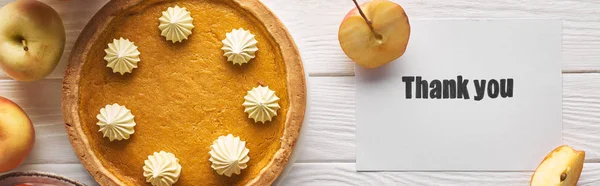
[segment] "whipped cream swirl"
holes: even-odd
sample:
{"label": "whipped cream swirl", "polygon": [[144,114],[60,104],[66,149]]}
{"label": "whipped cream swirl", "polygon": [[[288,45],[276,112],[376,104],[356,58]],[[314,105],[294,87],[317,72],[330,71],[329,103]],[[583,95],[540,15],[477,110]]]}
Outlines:
{"label": "whipped cream swirl", "polygon": [[245,147],[246,141],[241,141],[239,137],[235,137],[231,134],[225,136],[221,136],[216,140],[212,143],[211,150],[209,153],[211,157],[209,159],[212,163],[211,167],[220,175],[225,175],[229,177],[233,174],[240,174],[241,170],[247,168],[247,163],[250,158],[248,155],[249,149]]}
{"label": "whipped cream swirl", "polygon": [[166,37],[166,39],[172,41],[173,43],[177,42],[181,42],[186,39],[188,39],[189,34],[192,34],[192,30],[194,27],[193,23],[193,19],[190,12],[185,9],[187,8],[181,8],[177,5],[174,7],[170,7],[165,11],[162,12],[162,17],[158,18],[160,23],[158,28],[161,30],[161,35]]}
{"label": "whipped cream swirl", "polygon": [[249,91],[245,97],[244,96],[245,102],[242,104],[245,108],[244,112],[248,113],[248,118],[253,118],[255,122],[260,122],[264,123],[267,121],[271,121],[274,116],[277,116],[277,111],[280,107],[278,103],[279,99],[275,94],[275,92],[269,89],[268,86],[264,87],[262,86],[258,86]]}
{"label": "whipped cream swirl", "polygon": [[138,67],[137,64],[140,60],[138,48],[135,44],[127,39],[121,38],[119,39],[114,39],[112,43],[108,44],[108,48],[104,50],[106,54],[104,58],[107,62],[107,67],[112,68],[114,73],[119,73],[122,75],[126,73],[131,73],[133,69]]}
{"label": "whipped cream swirl", "polygon": [[100,114],[96,115],[98,120],[97,124],[100,128],[99,131],[103,133],[103,137],[108,137],[110,141],[117,140],[129,139],[130,135],[134,134],[134,128],[136,124],[133,116],[130,110],[123,106],[116,104],[107,105],[100,110]]}
{"label": "whipped cream swirl", "polygon": [[148,156],[148,159],[144,161],[143,171],[144,170],[143,176],[146,177],[146,181],[150,183],[154,186],[170,186],[177,182],[179,178],[181,171],[182,167],[179,163],[179,161],[174,154],[163,151],[158,152],[154,152],[153,155]]}
{"label": "whipped cream swirl", "polygon": [[244,63],[246,63],[255,57],[255,53],[258,49],[256,45],[257,45],[257,41],[254,35],[244,29],[240,28],[241,29],[235,29],[230,32],[226,34],[226,39],[222,40],[223,46],[221,49],[224,51],[224,56],[227,57],[227,60],[233,62],[233,64],[237,64],[241,65]]}

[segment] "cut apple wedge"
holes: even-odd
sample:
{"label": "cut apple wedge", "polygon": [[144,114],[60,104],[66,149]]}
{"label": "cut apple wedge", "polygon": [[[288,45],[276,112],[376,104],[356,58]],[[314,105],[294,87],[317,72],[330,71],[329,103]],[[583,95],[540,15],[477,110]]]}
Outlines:
{"label": "cut apple wedge", "polygon": [[559,146],[548,154],[539,165],[532,176],[530,184],[532,186],[576,186],[582,171],[585,157],[585,152],[572,149],[571,147],[564,145],[566,146]]}
{"label": "cut apple wedge", "polygon": [[375,68],[390,62],[398,58],[404,54],[407,46],[410,34],[410,26],[408,18],[403,8],[398,4],[385,0],[375,0],[359,5],[354,1],[357,8],[352,9],[345,17],[340,26],[338,33],[338,39],[342,49],[346,55],[358,64],[367,68]]}

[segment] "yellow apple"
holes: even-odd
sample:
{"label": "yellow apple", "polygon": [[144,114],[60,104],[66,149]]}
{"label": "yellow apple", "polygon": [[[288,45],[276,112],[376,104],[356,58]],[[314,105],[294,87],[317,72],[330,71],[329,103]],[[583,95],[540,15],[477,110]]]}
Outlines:
{"label": "yellow apple", "polygon": [[29,154],[33,147],[35,139],[35,135],[34,128],[30,119],[24,111],[15,103],[5,98],[0,96],[0,173],[8,171],[15,168],[24,161]]}
{"label": "yellow apple", "polygon": [[52,72],[60,60],[63,52],[65,41],[65,31],[62,20],[57,12],[49,6],[35,0],[17,0],[17,1],[6,5],[0,9],[0,67],[11,77],[16,80],[25,81],[33,81],[42,79]]}
{"label": "yellow apple", "polygon": [[532,186],[576,186],[583,168],[585,156],[585,152],[581,151],[575,150],[568,146],[559,146],[548,154],[539,165],[532,176],[530,184]]}
{"label": "yellow apple", "polygon": [[[403,8],[398,4],[385,0],[374,0],[360,5],[360,9],[354,8],[346,15],[341,24],[338,33],[338,39],[342,49],[346,55],[358,64],[367,68],[375,68],[390,62],[398,58],[403,55],[406,49],[410,34],[410,26],[408,18]],[[365,18],[361,15],[361,9],[364,14]]]}

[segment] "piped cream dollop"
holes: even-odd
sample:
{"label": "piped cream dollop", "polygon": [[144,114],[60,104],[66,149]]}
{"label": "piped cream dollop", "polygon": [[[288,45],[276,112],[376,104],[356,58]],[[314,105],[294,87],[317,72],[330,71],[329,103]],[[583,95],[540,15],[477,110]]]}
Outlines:
{"label": "piped cream dollop", "polygon": [[138,67],[137,64],[140,61],[138,47],[132,42],[127,39],[121,38],[119,39],[114,39],[112,43],[108,44],[108,48],[105,50],[106,54],[104,58],[107,62],[107,67],[112,68],[114,73],[119,73],[122,75],[126,73],[131,73],[133,69]]}
{"label": "piped cream dollop", "polygon": [[216,140],[212,143],[211,150],[209,153],[211,157],[209,159],[212,163],[211,167],[220,175],[225,175],[229,177],[233,174],[240,174],[241,170],[247,168],[247,163],[251,157],[248,156],[249,150],[245,145],[246,143],[245,141],[241,141],[239,137],[235,137],[231,134],[225,136],[221,136]]}
{"label": "piped cream dollop", "polygon": [[279,99],[275,94],[275,92],[269,89],[267,85],[266,87],[258,86],[247,92],[249,93],[244,97],[245,101],[243,105],[245,108],[244,112],[249,113],[248,118],[253,118],[255,122],[260,122],[264,123],[271,120],[274,116],[277,116],[277,111],[280,107],[278,103]]}
{"label": "piped cream dollop", "polygon": [[146,177],[146,181],[150,183],[154,186],[170,186],[177,182],[179,178],[181,171],[182,167],[179,163],[179,161],[174,154],[163,151],[158,152],[154,152],[153,155],[148,156],[148,159],[144,161],[143,171],[144,170],[143,176]]}
{"label": "piped cream dollop", "polygon": [[103,137],[108,137],[110,141],[117,140],[129,139],[130,135],[134,134],[134,128],[136,124],[134,120],[134,116],[132,115],[131,111],[124,106],[119,105],[115,103],[111,105],[107,105],[100,110],[100,114],[96,115],[98,120],[97,124],[100,128],[99,131],[103,133]]}
{"label": "piped cream dollop", "polygon": [[165,11],[162,12],[162,16],[158,19],[160,23],[158,28],[161,30],[161,35],[166,37],[166,39],[172,41],[173,43],[182,41],[188,38],[189,35],[192,34],[192,30],[194,27],[193,23],[193,19],[190,12],[185,9],[187,8],[181,8],[176,5],[175,7],[170,7]]}
{"label": "piped cream dollop", "polygon": [[234,62],[232,63],[241,65],[244,63],[246,63],[255,57],[255,53],[258,49],[256,45],[257,41],[254,35],[244,29],[240,28],[241,29],[235,29],[230,32],[226,34],[226,39],[222,40],[223,46],[221,49],[224,51],[224,56],[226,56],[228,61]]}

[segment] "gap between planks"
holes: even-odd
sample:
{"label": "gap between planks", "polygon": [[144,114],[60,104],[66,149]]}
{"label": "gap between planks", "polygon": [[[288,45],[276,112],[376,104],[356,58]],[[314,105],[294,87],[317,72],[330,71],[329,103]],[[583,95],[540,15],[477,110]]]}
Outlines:
{"label": "gap between planks", "polygon": [[[313,185],[317,184],[334,185],[462,185],[475,185],[479,186],[484,185],[527,185],[533,171],[513,172],[491,172],[487,171],[483,172],[356,172],[354,163],[295,163],[293,168],[284,179],[282,185]],[[79,181],[89,185],[98,185],[95,181],[89,174],[81,164],[33,164],[21,166],[13,171],[38,171],[51,172],[65,176]],[[585,164],[580,181],[579,185],[598,185],[599,181],[595,176],[600,168],[597,164]]]}
{"label": "gap between planks", "polygon": [[[354,71],[350,72],[318,72],[310,73],[309,71],[309,77],[348,77],[355,76],[355,75]],[[575,69],[573,70],[562,70],[562,74],[576,74],[595,73],[600,73],[600,69]]]}
{"label": "gap between planks", "polygon": [[[334,159],[328,160],[327,159],[321,160],[314,160],[310,159],[312,160],[298,160],[294,163],[305,164],[318,164],[331,163],[344,164],[346,163],[350,164],[354,164],[357,162],[354,160],[332,160]],[[598,164],[600,163],[600,159],[586,159],[585,158],[584,163],[589,164]],[[448,172],[446,171],[407,171],[410,172]],[[500,172],[531,172],[529,171],[497,171]],[[468,172],[482,172],[480,171],[465,171]],[[464,171],[459,171],[462,172],[466,172]],[[497,172],[495,171],[490,171],[493,172]],[[454,171],[449,171],[452,172]]]}
{"label": "gap between planks", "polygon": [[[344,77],[355,76],[355,74],[352,70],[352,72],[320,72],[308,73],[308,77]],[[594,73],[600,73],[600,69],[580,69],[578,70],[562,70],[563,75],[564,74],[575,74]],[[63,79],[63,77],[56,76],[52,74],[48,77],[44,78],[44,80],[54,80]],[[0,80],[11,80],[13,79],[5,75],[0,75]]]}

